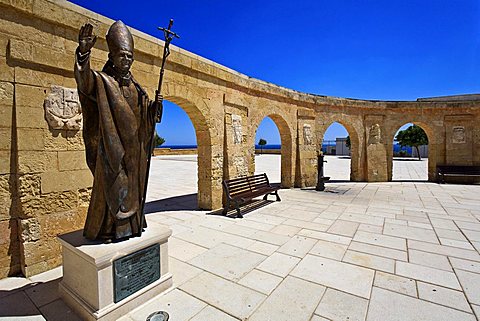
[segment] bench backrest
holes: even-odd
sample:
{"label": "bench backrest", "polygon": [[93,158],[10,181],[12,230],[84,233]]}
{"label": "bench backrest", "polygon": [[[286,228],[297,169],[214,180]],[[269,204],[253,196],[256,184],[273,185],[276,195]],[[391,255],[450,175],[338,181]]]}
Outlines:
{"label": "bench backrest", "polygon": [[437,170],[439,173],[464,174],[480,174],[480,166],[466,165],[437,165]]}
{"label": "bench backrest", "polygon": [[223,181],[224,188],[225,188],[227,193],[232,197],[236,195],[245,193],[252,192],[265,188],[270,187],[269,181],[265,173],[251,176],[237,178]]}

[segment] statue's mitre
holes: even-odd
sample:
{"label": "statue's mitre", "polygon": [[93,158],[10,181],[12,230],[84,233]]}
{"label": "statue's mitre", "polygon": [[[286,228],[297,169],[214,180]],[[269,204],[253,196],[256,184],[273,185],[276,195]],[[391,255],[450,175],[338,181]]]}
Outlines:
{"label": "statue's mitre", "polygon": [[106,38],[109,50],[112,53],[117,52],[120,50],[127,50],[133,52],[134,48],[134,43],[132,35],[126,26],[122,21],[119,20],[112,24],[107,33]]}

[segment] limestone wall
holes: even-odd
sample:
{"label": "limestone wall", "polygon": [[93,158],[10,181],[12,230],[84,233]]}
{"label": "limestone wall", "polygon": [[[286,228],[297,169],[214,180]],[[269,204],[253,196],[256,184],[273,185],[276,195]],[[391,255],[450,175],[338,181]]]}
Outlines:
{"label": "limestone wall", "polygon": [[[281,175],[283,187],[303,187],[316,185],[316,155],[327,127],[335,120],[341,123],[348,129],[352,142],[352,160],[351,179],[357,181],[387,181],[391,179],[393,136],[400,126],[408,122],[418,123],[426,130],[430,140],[429,153],[429,179],[435,180],[435,165],[441,163],[480,164],[480,103],[475,101],[447,102],[388,102],[355,100],[305,94],[249,77],[179,48],[172,46],[162,93],[166,99],[182,107],[190,117],[195,128],[198,147],[198,199],[200,208],[215,209],[222,206],[222,180],[253,173],[255,168],[254,143],[256,130],[264,117],[271,117],[279,129],[282,145]],[[89,200],[92,177],[86,166],[81,131],[75,128],[53,129],[45,119],[44,103],[55,87],[76,88],[72,71],[79,27],[88,21],[94,25],[98,40],[92,52],[92,67],[101,69],[107,57],[106,32],[113,21],[67,2],[56,0],[0,0],[0,277],[17,274],[32,275],[49,269],[60,264],[60,247],[56,240],[58,234],[82,228]],[[151,96],[157,85],[163,42],[133,29],[136,49],[133,73]]]}

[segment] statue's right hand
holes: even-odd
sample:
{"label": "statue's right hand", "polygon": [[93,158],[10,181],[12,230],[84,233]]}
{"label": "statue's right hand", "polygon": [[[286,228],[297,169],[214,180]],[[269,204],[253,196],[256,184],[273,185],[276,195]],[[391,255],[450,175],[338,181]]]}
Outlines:
{"label": "statue's right hand", "polygon": [[89,23],[85,23],[81,28],[79,32],[79,50],[81,54],[84,54],[90,51],[93,47],[95,43],[97,38],[93,33],[93,26]]}

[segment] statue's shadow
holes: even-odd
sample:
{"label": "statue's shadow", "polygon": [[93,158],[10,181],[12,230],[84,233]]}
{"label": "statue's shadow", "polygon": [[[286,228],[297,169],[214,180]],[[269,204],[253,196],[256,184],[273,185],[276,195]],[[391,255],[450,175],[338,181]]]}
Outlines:
{"label": "statue's shadow", "polygon": [[144,212],[146,214],[169,211],[198,210],[197,192],[193,194],[190,194],[172,197],[158,200],[152,201],[145,203],[145,207]]}

